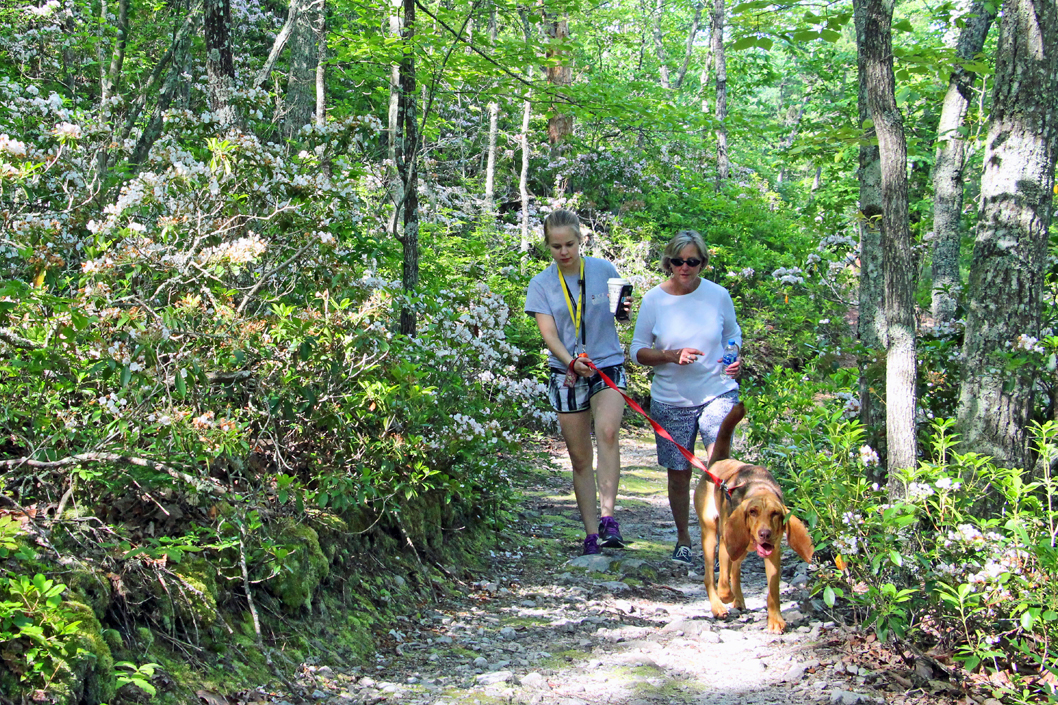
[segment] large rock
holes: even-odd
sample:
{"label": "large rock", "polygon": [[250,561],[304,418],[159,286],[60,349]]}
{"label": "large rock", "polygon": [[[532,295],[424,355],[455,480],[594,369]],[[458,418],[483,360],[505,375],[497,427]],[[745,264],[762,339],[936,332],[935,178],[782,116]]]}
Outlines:
{"label": "large rock", "polygon": [[593,571],[604,572],[609,571],[612,561],[611,557],[601,554],[585,555],[576,557],[566,562],[568,566],[580,568]]}

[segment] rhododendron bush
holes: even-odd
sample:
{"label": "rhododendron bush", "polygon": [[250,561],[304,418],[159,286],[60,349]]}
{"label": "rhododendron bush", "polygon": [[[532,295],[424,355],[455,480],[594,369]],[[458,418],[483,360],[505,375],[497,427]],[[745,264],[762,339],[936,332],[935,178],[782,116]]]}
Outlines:
{"label": "rhododendron bush", "polygon": [[[172,111],[148,161],[106,197],[94,180],[101,139],[108,139],[98,116],[65,109],[61,100],[38,97],[10,83],[0,86],[5,98],[0,156],[6,206],[0,248],[0,321],[8,351],[0,381],[6,402],[0,413],[6,456],[53,462],[89,453],[82,463],[112,467],[100,480],[114,487],[176,485],[193,496],[202,489],[256,493],[264,500],[377,508],[435,489],[474,507],[505,492],[508,456],[528,430],[553,423],[553,415],[541,409],[542,387],[515,369],[523,353],[507,339],[511,308],[485,281],[457,291],[426,284],[410,297],[385,275],[395,246],[385,231],[379,184],[357,147],[377,137],[380,126],[375,119],[353,117],[302,130],[302,150],[263,140],[247,129],[219,130],[208,115]],[[416,310],[422,322],[418,338],[395,335],[395,312],[407,304]],[[52,475],[28,499],[56,502],[66,483]],[[39,472],[24,464],[9,463],[8,487]],[[127,459],[151,460],[159,466],[130,463]]]}

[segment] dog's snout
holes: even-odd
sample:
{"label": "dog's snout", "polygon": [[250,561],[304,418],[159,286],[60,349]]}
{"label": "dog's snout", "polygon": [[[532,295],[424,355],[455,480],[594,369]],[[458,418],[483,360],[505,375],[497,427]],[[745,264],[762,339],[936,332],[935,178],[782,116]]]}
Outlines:
{"label": "dog's snout", "polygon": [[763,527],[758,530],[758,536],[761,541],[770,541],[772,536],[772,530],[768,527]]}

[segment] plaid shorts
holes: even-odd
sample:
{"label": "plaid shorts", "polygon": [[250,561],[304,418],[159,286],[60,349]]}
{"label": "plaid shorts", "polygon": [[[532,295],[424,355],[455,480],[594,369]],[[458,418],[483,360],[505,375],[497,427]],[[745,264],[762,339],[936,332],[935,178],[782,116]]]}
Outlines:
{"label": "plaid shorts", "polygon": [[[719,428],[723,420],[739,400],[739,390],[733,390],[714,398],[704,405],[691,407],[679,407],[652,400],[650,408],[650,416],[670,433],[674,440],[693,452],[696,438],[700,435],[704,447],[715,442]],[[690,463],[686,460],[673,443],[655,434],[659,465],[672,470],[684,471],[690,469]]]}
{"label": "plaid shorts", "polygon": [[[596,393],[608,388],[598,373],[594,374],[590,377],[577,377],[574,387],[570,388],[564,386],[566,371],[550,368],[548,395],[552,405],[557,413],[574,413],[590,410],[590,400]],[[624,389],[627,385],[626,373],[622,364],[600,368],[619,388]]]}

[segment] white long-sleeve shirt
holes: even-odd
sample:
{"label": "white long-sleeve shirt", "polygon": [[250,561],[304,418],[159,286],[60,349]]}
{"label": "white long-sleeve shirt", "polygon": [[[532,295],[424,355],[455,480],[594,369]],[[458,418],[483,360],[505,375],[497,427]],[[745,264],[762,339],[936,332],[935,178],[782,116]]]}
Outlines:
{"label": "white long-sleeve shirt", "polygon": [[638,362],[638,351],[645,348],[670,350],[688,347],[700,350],[705,353],[692,364],[663,363],[655,366],[651,392],[652,399],[675,406],[699,406],[726,392],[738,389],[738,383],[723,373],[724,365],[719,361],[723,355],[723,344],[733,338],[741,348],[742,340],[730,294],[725,288],[703,278],[695,291],[684,295],[667,294],[659,285],[645,294],[640,305],[630,352],[631,360]]}

